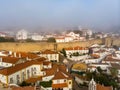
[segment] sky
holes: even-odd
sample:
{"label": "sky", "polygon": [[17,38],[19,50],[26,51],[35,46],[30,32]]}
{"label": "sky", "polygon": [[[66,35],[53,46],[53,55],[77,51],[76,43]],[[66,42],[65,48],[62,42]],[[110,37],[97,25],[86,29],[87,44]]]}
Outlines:
{"label": "sky", "polygon": [[116,28],[120,30],[120,0],[0,0],[0,30],[17,30],[21,29],[32,30],[41,30],[45,31],[52,30],[59,30],[77,27],[88,28],[96,30],[108,30]]}

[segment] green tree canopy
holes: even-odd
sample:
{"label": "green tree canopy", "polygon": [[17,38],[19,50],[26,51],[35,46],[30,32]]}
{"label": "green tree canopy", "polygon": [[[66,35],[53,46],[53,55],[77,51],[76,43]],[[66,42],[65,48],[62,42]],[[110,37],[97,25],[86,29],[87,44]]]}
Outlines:
{"label": "green tree canopy", "polygon": [[47,42],[56,42],[55,38],[53,37],[49,37],[51,38],[48,38]]}

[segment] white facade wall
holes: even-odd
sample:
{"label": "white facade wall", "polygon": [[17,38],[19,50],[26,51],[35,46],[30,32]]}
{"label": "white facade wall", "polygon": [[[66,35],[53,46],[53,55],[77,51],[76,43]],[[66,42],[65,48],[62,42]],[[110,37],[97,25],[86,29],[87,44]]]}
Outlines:
{"label": "white facade wall", "polygon": [[0,67],[10,67],[14,64],[3,62],[0,61]]}
{"label": "white facade wall", "polygon": [[43,40],[44,37],[40,35],[32,35],[31,38],[32,40],[39,41]]}
{"label": "white facade wall", "polygon": [[65,39],[56,39],[56,43],[61,43],[65,42]]}
{"label": "white facade wall", "polygon": [[2,83],[6,83],[7,81],[7,76],[0,74],[0,80]]}
{"label": "white facade wall", "polygon": [[23,30],[19,30],[21,31],[18,31],[16,35],[16,39],[20,40],[24,40],[28,38],[27,33],[27,31]]}
{"label": "white facade wall", "polygon": [[53,61],[51,60],[55,61],[55,59],[58,63],[59,61],[59,54],[41,54],[41,56],[46,58],[50,61]]}
{"label": "white facade wall", "polygon": [[49,76],[42,77],[42,81],[48,81],[53,80],[51,79],[55,76],[53,75]]}

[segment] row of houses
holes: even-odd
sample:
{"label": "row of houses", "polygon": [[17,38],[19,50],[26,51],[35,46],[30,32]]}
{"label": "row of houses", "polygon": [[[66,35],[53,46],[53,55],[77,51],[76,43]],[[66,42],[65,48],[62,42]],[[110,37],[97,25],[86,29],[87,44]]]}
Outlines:
{"label": "row of houses", "polygon": [[67,42],[78,41],[80,40],[84,41],[87,39],[84,37],[80,36],[80,34],[77,34],[73,32],[70,32],[63,35],[49,34],[51,35],[47,34],[49,35],[44,35],[44,36],[37,33],[34,33],[29,35],[27,31],[23,29],[23,30],[18,31],[16,35],[16,39],[19,40],[25,40],[29,38],[33,40],[38,41],[46,40],[51,37],[54,37],[57,43]]}
{"label": "row of houses", "polygon": [[[16,84],[18,85],[24,81],[26,81],[28,83],[33,83],[38,84],[39,82],[46,81],[52,81],[52,84],[50,88],[49,86],[49,90],[55,89],[72,90],[72,80],[71,76],[68,72],[68,70],[65,65],[56,63],[52,63],[51,61],[59,62],[59,54],[56,52],[48,50],[44,50],[46,51],[41,52],[41,54],[37,54],[21,52],[2,51],[1,50],[0,59],[0,82],[6,85]],[[44,87],[40,86],[45,90],[46,90],[46,87]],[[4,55],[4,56],[1,55],[5,54]]]}

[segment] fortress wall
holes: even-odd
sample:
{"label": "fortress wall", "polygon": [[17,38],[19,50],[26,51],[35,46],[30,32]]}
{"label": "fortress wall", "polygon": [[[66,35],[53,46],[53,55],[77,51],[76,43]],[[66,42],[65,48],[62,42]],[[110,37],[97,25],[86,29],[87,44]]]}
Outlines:
{"label": "fortress wall", "polygon": [[[20,51],[28,52],[31,51],[38,51],[42,50],[49,49],[53,50],[55,47],[55,43],[40,42],[36,42],[24,43],[18,43],[14,42],[16,43],[0,43],[0,50],[5,50]],[[98,40],[93,40],[81,42],[76,42],[62,43],[58,43],[57,42],[56,47],[58,51],[61,50],[62,50],[62,48],[72,47],[79,46],[84,47],[88,47],[92,45],[93,44],[97,44],[95,43],[100,44],[104,43],[103,42],[102,39],[96,39]]]}

